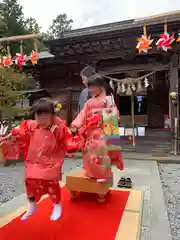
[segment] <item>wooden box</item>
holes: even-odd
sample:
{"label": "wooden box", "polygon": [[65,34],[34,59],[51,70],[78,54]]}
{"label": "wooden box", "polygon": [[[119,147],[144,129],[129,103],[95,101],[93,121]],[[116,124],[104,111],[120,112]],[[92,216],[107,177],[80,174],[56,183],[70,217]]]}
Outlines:
{"label": "wooden box", "polygon": [[92,193],[97,194],[97,200],[100,202],[104,202],[105,198],[105,197],[109,192],[110,186],[111,188],[113,184],[113,180],[107,181],[108,182],[99,183],[94,179],[87,179],[84,177],[84,173],[85,173],[83,169],[76,169],[78,170],[71,171],[66,177],[66,185],[69,190],[71,193],[71,199],[75,199],[77,194],[77,193],[82,192]]}

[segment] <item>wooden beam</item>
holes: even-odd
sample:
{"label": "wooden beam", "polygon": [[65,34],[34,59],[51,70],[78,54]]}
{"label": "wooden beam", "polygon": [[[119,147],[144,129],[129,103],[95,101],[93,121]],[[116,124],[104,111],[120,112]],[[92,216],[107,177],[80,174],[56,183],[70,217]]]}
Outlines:
{"label": "wooden beam", "polygon": [[81,44],[75,44],[73,45],[72,46],[72,47],[77,54],[83,54],[84,53],[83,48],[79,45]]}
{"label": "wooden beam", "polygon": [[18,41],[27,39],[40,38],[41,36],[41,34],[27,34],[29,35],[24,35],[14,36],[8,37],[0,38],[0,44],[1,42],[5,42]]}
{"label": "wooden beam", "polygon": [[90,44],[91,43],[86,43],[82,44],[82,46],[85,52],[90,54],[94,52]]}
{"label": "wooden beam", "polygon": [[125,48],[124,47],[122,42],[121,39],[114,39],[110,40],[110,41],[113,48],[113,49],[117,50]]}
{"label": "wooden beam", "polygon": [[102,44],[105,51],[112,51],[113,49],[112,45],[110,41],[111,40],[103,40],[105,41],[101,41],[101,45]]}
{"label": "wooden beam", "polygon": [[69,45],[65,45],[62,49],[62,51],[64,54],[64,56],[66,52],[68,55],[75,55],[75,52],[73,48]]}
{"label": "wooden beam", "polygon": [[94,50],[94,51],[99,53],[103,51],[103,48],[99,41],[95,41],[97,42],[91,42],[91,45]]}

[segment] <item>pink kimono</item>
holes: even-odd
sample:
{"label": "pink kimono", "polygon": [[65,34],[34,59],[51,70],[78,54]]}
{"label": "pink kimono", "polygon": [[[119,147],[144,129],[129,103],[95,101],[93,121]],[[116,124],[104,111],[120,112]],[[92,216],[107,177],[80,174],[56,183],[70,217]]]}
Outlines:
{"label": "pink kimono", "polygon": [[79,131],[79,135],[83,140],[84,143],[82,148],[83,152],[83,163],[85,171],[86,177],[100,179],[108,179],[112,178],[111,164],[114,164],[122,170],[123,168],[123,163],[122,156],[120,151],[112,152],[108,152],[106,149],[106,141],[103,130],[102,123],[102,111],[106,106],[106,101],[105,96],[101,96],[97,98],[92,98],[87,102],[82,110],[78,115],[74,121],[72,122],[71,127],[80,129]]}
{"label": "pink kimono", "polygon": [[12,135],[18,137],[19,141],[22,143],[25,160],[25,173],[27,194],[29,198],[35,197],[37,201],[40,199],[43,194],[48,193],[51,197],[53,202],[58,203],[60,200],[60,192],[59,185],[58,181],[61,180],[61,170],[64,159],[67,149],[67,142],[69,135],[65,122],[60,119],[55,117],[54,123],[50,128],[44,129],[40,128],[37,122],[33,120],[26,121],[19,127],[12,129]]}

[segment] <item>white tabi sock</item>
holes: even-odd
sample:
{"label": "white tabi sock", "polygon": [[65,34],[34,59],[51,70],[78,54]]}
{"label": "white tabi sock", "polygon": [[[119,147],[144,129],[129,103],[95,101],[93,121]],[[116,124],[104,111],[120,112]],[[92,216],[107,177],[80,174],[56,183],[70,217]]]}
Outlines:
{"label": "white tabi sock", "polygon": [[21,220],[26,220],[27,219],[36,212],[37,208],[37,203],[35,202],[31,202],[33,203],[30,203],[27,211],[21,218]]}
{"label": "white tabi sock", "polygon": [[61,216],[62,212],[62,208],[61,204],[54,204],[54,206],[50,220],[54,221],[58,220]]}
{"label": "white tabi sock", "polygon": [[97,179],[97,183],[103,183],[107,181],[106,179]]}

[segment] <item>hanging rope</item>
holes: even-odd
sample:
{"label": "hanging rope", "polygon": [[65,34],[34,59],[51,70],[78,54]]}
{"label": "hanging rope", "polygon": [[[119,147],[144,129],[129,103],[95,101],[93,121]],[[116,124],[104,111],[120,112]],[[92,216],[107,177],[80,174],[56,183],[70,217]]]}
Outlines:
{"label": "hanging rope", "polygon": [[158,71],[163,70],[165,68],[169,67],[170,65],[171,64],[166,64],[168,65],[165,65],[152,72],[149,73],[137,78],[130,78],[132,77],[121,79],[113,78],[105,75],[101,75],[105,78],[111,80],[115,82],[125,84],[123,83],[127,84],[126,83],[128,84],[131,80],[132,82],[132,84],[137,83],[137,82],[142,80],[154,74]]}

